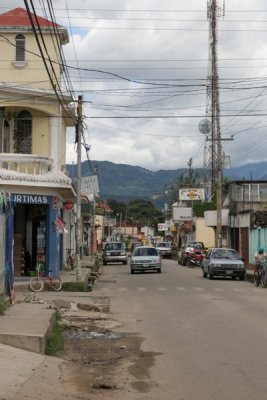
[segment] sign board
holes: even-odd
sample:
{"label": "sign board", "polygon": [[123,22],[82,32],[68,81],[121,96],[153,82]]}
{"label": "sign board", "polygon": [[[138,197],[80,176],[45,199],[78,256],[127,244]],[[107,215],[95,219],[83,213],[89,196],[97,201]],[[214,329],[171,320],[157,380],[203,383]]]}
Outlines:
{"label": "sign board", "polygon": [[159,223],[158,226],[158,231],[168,231],[168,225],[165,223]]}
{"label": "sign board", "polygon": [[187,189],[179,189],[179,200],[183,201],[194,200],[200,200],[204,201],[205,199],[205,189],[203,188],[195,188],[197,189],[189,188],[191,189],[185,188]]}
{"label": "sign board", "polygon": [[81,180],[81,191],[87,195],[88,197],[93,194],[98,194],[99,192],[98,178],[97,175],[92,175],[90,176],[82,177]]}
{"label": "sign board", "polygon": [[181,207],[173,206],[173,219],[175,222],[179,222],[192,220],[192,208],[190,207]]}

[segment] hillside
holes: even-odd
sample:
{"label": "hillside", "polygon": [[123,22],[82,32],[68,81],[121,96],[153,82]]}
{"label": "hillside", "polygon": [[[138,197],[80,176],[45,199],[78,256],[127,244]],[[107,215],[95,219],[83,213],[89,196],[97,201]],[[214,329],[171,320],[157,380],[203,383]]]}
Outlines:
{"label": "hillside", "polygon": [[[176,188],[180,176],[187,173],[188,169],[164,170],[160,170],[154,172],[138,166],[133,166],[125,164],[117,164],[106,161],[92,161],[91,163],[96,167],[99,180],[100,191],[102,199],[112,199],[126,203],[131,200],[136,199],[143,199],[152,201],[158,207],[162,208],[164,201],[164,197],[165,187],[169,187],[174,184]],[[267,162],[259,162],[261,163],[248,164],[238,167],[228,169],[224,171],[224,176],[232,180],[264,180],[267,176]],[[82,163],[82,176],[92,174],[87,161]],[[72,164],[66,166],[71,177],[75,177],[76,173],[76,166]],[[197,172],[200,177],[206,175],[206,170],[197,167],[193,172]]]}

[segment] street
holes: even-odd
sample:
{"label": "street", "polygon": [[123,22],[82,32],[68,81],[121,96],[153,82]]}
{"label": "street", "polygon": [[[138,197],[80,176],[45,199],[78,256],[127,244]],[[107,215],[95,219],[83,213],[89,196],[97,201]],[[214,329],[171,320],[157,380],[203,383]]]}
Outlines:
{"label": "street", "polygon": [[[146,273],[130,275],[129,265],[109,265],[102,268],[102,275],[95,285],[92,295],[110,297],[113,316],[124,324],[118,331],[138,334],[144,339],[141,347],[145,354],[153,354],[154,360],[144,375],[135,373],[131,390],[127,390],[127,399],[152,400],[213,400],[240,399],[261,400],[265,398],[267,386],[266,371],[267,363],[266,334],[267,330],[266,289],[257,288],[251,283],[228,279],[203,280],[200,268],[189,269],[180,266],[174,260],[163,260],[162,273]],[[115,399],[120,399],[119,393],[113,393]]]}

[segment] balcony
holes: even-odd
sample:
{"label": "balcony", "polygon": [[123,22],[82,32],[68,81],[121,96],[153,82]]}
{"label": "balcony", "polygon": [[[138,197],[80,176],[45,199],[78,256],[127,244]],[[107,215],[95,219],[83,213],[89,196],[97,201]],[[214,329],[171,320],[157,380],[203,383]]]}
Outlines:
{"label": "balcony", "polygon": [[45,156],[29,154],[13,153],[0,153],[0,184],[5,184],[7,188],[19,185],[34,187],[61,189],[72,197],[75,193],[73,188],[71,179],[63,172],[54,168],[53,167],[53,159]]}
{"label": "balcony", "polygon": [[19,173],[34,175],[44,175],[48,173],[51,169],[53,163],[52,159],[48,157],[30,154],[10,153],[0,153],[0,168]]}

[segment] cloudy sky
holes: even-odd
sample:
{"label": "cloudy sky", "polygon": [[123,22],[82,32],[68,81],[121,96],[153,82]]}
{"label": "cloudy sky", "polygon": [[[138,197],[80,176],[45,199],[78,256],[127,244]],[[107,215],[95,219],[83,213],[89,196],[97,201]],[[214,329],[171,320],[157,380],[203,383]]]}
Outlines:
{"label": "cloudy sky", "polygon": [[[65,26],[69,30],[70,42],[64,48],[65,61],[71,68],[69,74],[76,96],[83,94],[86,144],[91,145],[90,159],[141,166],[151,170],[184,168],[192,156],[193,167],[202,167],[210,143],[198,128],[199,122],[206,118],[207,106],[207,88],[209,72],[209,21],[207,17],[207,0],[53,0],[54,13],[58,23]],[[225,16],[223,12],[223,0],[216,0],[222,11],[218,17],[218,69],[221,119],[221,138],[234,140],[222,140],[223,152],[230,157],[232,166],[267,159],[267,0],[225,0]],[[74,131],[68,133],[67,162],[75,161]],[[24,7],[24,1],[1,1],[0,13],[16,7]],[[47,0],[33,1],[38,14],[44,16]]]}

